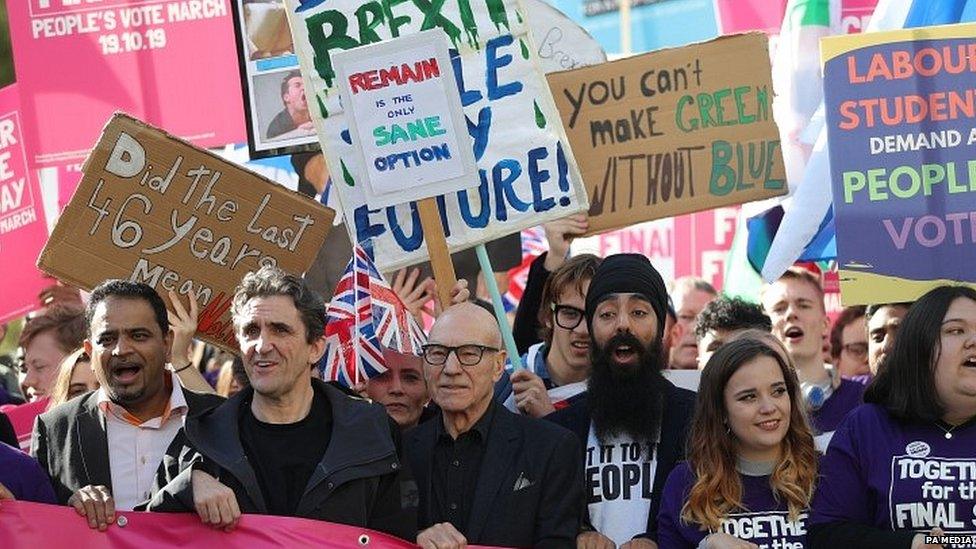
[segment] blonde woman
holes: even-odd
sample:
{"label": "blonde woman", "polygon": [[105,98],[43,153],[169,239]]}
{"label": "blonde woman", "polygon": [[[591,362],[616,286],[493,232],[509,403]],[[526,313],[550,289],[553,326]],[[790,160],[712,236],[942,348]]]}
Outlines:
{"label": "blonde woman", "polygon": [[57,376],[50,397],[47,410],[51,410],[55,407],[76,397],[97,389],[99,385],[92,370],[90,358],[83,348],[79,348],[70,354],[59,364]]}

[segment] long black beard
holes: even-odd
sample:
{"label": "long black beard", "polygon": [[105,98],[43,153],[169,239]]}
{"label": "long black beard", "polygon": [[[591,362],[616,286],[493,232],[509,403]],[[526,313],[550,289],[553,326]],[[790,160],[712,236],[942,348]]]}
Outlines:
{"label": "long black beard", "polygon": [[[631,333],[616,334],[603,349],[595,345],[591,349],[592,371],[588,383],[587,397],[596,436],[602,442],[613,436],[628,434],[637,441],[655,441],[659,433],[667,383],[661,371],[665,363],[659,340],[654,340],[645,348]],[[612,357],[614,350],[621,345],[628,345],[639,353],[637,367],[617,365]]]}

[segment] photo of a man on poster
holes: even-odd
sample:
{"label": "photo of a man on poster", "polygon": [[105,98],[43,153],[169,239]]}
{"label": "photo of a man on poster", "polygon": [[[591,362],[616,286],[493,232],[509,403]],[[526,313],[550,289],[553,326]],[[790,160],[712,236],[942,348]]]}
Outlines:
{"label": "photo of a man on poster", "polygon": [[304,83],[299,69],[286,72],[280,84],[280,95],[284,107],[271,121],[265,134],[268,140],[307,135],[315,131],[309,111],[304,88]]}

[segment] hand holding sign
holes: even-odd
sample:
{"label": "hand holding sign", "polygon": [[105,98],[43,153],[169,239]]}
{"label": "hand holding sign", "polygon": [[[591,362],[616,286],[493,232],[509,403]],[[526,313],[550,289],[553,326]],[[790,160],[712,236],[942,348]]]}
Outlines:
{"label": "hand holding sign", "polygon": [[88,290],[110,277],[147,283],[165,296],[166,291],[195,296],[199,303],[198,332],[201,338],[233,351],[237,346],[229,311],[234,288],[246,273],[268,263],[293,273],[306,271],[332,225],[333,211],[225,160],[142,123],[119,112],[109,122],[85,165],[84,177],[41,254],[38,266],[60,279]]}

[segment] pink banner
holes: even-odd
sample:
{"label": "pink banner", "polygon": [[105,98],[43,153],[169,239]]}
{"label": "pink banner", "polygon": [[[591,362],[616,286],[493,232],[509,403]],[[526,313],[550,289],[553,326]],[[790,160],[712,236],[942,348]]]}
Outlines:
{"label": "pink banner", "polygon": [[22,316],[39,306],[37,295],[52,281],[43,279],[41,272],[35,266],[36,260],[47,239],[47,231],[41,191],[32,171],[28,169],[28,161],[24,143],[24,125],[20,110],[17,84],[0,89],[0,259],[0,279],[3,283],[3,289],[0,293],[0,323]]}
{"label": "pink banner", "polygon": [[643,223],[623,229],[576,241],[573,247],[574,253],[585,252],[594,253],[602,257],[616,253],[641,253],[648,257],[666,280],[692,275],[702,277],[720,290],[724,277],[725,261],[735,233],[738,207],[726,207]]}
{"label": "pink banner", "polygon": [[49,400],[45,398],[41,400],[20,405],[7,405],[0,407],[0,412],[4,413],[10,421],[17,436],[20,448],[26,452],[29,450],[32,432],[35,418],[46,410]]}
{"label": "pink banner", "polygon": [[0,506],[0,547],[7,549],[54,547],[70,547],[74,549],[125,548],[140,549],[165,546],[195,549],[227,548],[258,549],[286,547],[293,548],[335,548],[366,547],[376,549],[411,549],[417,545],[378,532],[351,526],[306,519],[244,514],[235,530],[229,533],[206,527],[196,515],[126,512],[116,514],[117,521],[104,532],[90,529],[87,524],[72,508],[23,502],[4,501]]}
{"label": "pink banner", "polygon": [[[721,34],[727,34],[757,30],[773,35],[779,34],[788,0],[714,0],[716,13]],[[841,33],[846,34],[862,32],[874,10],[878,0],[843,0],[841,7]]]}
{"label": "pink banner", "polygon": [[21,0],[7,3],[17,77],[22,97],[30,164],[34,169],[83,161],[113,111],[121,110],[201,146],[209,147],[245,141],[244,120],[232,19],[229,0]]}
{"label": "pink banner", "polygon": [[715,0],[715,8],[721,34],[730,34],[757,30],[773,35],[778,34],[784,17],[787,0]]}

